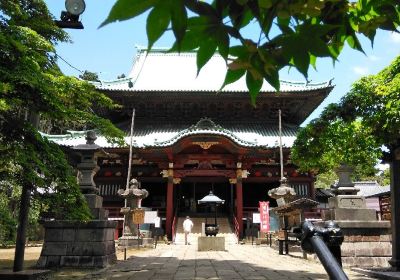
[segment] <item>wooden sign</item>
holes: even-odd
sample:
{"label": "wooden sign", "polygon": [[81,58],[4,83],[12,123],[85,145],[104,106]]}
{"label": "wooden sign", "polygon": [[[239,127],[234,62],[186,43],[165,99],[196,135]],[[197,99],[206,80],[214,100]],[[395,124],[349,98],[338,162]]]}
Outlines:
{"label": "wooden sign", "polygon": [[144,223],[144,219],[145,213],[144,209],[143,209],[138,208],[133,210],[133,223],[136,224],[142,224]]}
{"label": "wooden sign", "polygon": [[287,231],[285,230],[279,230],[278,233],[278,240],[287,240],[288,238]]}

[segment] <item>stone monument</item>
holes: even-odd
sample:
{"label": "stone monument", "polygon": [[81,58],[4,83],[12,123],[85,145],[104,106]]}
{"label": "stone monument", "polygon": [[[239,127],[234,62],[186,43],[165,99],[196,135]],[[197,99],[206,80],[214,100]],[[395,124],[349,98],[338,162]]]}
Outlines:
{"label": "stone monument", "polygon": [[96,136],[93,131],[88,131],[86,139],[86,144],[79,145],[72,148],[80,157],[80,162],[77,166],[79,177],[79,183],[81,190],[85,197],[94,219],[88,222],[72,221],[48,221],[44,222],[45,236],[43,247],[37,266],[49,268],[54,267],[105,267],[115,262],[116,260],[114,236],[115,229],[117,225],[116,221],[107,221],[108,214],[102,206],[103,198],[98,195],[98,190],[94,183],[93,178],[98,170],[96,152],[99,152],[101,146],[95,145]]}
{"label": "stone monument", "polygon": [[342,260],[343,266],[384,267],[389,265],[388,262],[391,256],[391,234],[389,221],[378,221],[375,210],[366,207],[366,201],[364,197],[357,195],[359,189],[355,188],[350,177],[353,169],[343,164],[335,170],[339,178],[339,182],[331,187],[333,192],[337,196],[329,198],[328,203],[330,209],[322,213],[323,220],[334,220],[342,230],[344,235],[344,241],[341,246],[342,252]]}
{"label": "stone monument", "polygon": [[118,195],[125,199],[125,207],[121,208],[121,212],[124,216],[123,235],[119,239],[119,247],[124,248],[142,245],[152,244],[152,238],[140,238],[138,226],[140,225],[134,222],[134,217],[135,211],[139,214],[139,209],[141,209],[139,203],[142,199],[146,198],[149,194],[147,190],[139,188],[139,183],[136,179],[132,179],[130,183],[128,188],[118,190]]}

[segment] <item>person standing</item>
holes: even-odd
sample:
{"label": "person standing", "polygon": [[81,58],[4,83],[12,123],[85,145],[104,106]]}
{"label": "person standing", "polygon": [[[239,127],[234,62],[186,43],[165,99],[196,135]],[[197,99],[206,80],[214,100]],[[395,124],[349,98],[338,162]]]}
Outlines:
{"label": "person standing", "polygon": [[189,216],[186,216],[186,218],[183,223],[183,227],[185,236],[185,245],[190,245],[190,243],[188,241],[188,237],[194,225]]}

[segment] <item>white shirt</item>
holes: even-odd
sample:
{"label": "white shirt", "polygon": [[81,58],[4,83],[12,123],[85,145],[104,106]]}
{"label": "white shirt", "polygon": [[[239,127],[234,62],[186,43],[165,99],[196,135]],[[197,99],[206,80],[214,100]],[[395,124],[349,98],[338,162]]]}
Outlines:
{"label": "white shirt", "polygon": [[190,232],[193,226],[193,222],[189,219],[185,219],[185,221],[183,223],[183,227],[184,231],[189,232]]}

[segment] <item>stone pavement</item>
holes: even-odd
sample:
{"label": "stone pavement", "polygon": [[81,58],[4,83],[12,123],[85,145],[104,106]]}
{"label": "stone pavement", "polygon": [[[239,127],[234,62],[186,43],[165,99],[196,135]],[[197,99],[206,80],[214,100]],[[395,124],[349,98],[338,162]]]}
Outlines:
{"label": "stone pavement", "polygon": [[[95,271],[89,271],[74,276],[70,274],[63,277],[63,273],[58,273],[56,279],[112,279],[125,280],[138,279],[142,280],[153,279],[225,279],[233,280],[240,279],[250,280],[267,279],[281,280],[292,279],[329,279],[321,264],[313,260],[305,260],[298,256],[281,256],[274,250],[266,246],[238,245],[228,245],[226,251],[218,251],[198,252],[195,245],[166,245],[162,244],[153,249],[139,251],[135,255],[108,268]],[[346,270],[348,277],[355,280],[372,279],[352,271]]]}

